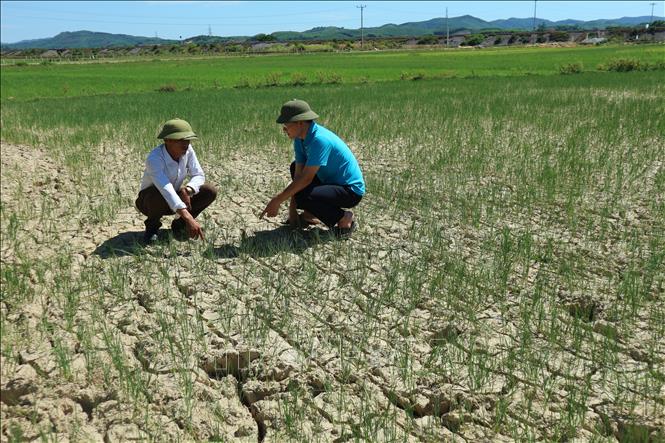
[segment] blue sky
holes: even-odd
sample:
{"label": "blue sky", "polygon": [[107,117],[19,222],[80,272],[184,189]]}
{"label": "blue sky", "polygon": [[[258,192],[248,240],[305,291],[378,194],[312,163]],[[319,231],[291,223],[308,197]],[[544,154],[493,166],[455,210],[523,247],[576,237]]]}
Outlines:
{"label": "blue sky", "polygon": [[[357,6],[364,5],[364,27],[380,26],[384,24],[426,20],[445,16],[446,6],[450,17],[470,15],[486,20],[533,17],[534,1],[285,1],[130,1],[0,1],[1,41],[6,44],[28,39],[52,37],[60,32],[84,30],[176,39],[211,33],[218,36],[251,35],[281,31],[303,31],[318,26],[336,26],[356,29],[360,27],[360,10]],[[536,4],[538,18],[553,20],[571,19],[588,20],[600,18],[617,18],[627,16],[650,16],[654,2],[654,16],[665,16],[665,1],[551,1],[539,0]]]}

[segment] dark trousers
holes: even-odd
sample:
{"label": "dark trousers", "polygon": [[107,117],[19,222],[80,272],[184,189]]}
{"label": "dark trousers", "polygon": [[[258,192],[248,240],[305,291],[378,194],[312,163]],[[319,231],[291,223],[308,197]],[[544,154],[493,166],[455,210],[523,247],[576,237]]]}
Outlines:
{"label": "dark trousers", "polygon": [[[161,225],[160,217],[174,214],[166,201],[159,191],[155,186],[152,186],[140,191],[136,200],[135,205],[140,212],[147,216],[147,218],[144,223],[147,230],[159,229]],[[190,214],[195,218],[214,201],[217,195],[217,191],[215,187],[206,183],[200,187],[199,193],[191,197],[191,207]],[[183,229],[184,223],[180,218]]]}
{"label": "dark trousers", "polygon": [[[295,199],[297,208],[305,210],[309,212],[325,224],[330,227],[334,226],[344,215],[344,210],[341,208],[351,208],[357,205],[361,201],[362,197],[351,190],[350,186],[344,185],[322,184],[316,175],[310,184],[295,195]],[[295,162],[292,162],[290,166],[291,179],[295,177]]]}

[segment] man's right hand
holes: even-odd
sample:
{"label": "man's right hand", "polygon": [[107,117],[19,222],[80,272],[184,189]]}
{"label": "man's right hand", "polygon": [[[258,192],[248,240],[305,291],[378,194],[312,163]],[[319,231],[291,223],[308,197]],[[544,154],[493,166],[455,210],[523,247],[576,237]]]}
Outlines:
{"label": "man's right hand", "polygon": [[204,240],[203,230],[202,230],[201,226],[194,218],[187,209],[183,208],[184,209],[178,209],[177,212],[186,224],[187,230],[190,238],[199,238],[202,240]]}
{"label": "man's right hand", "polygon": [[187,225],[187,227],[190,238],[199,238],[204,241],[204,236],[202,228],[198,222],[193,218],[191,218],[191,220],[186,221]]}

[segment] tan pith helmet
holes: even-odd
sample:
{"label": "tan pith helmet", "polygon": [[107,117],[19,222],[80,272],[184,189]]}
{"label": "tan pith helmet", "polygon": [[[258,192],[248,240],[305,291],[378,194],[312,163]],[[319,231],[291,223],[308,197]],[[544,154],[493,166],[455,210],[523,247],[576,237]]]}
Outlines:
{"label": "tan pith helmet", "polygon": [[281,108],[280,114],[277,119],[276,122],[280,124],[291,122],[313,120],[319,117],[316,113],[312,111],[308,103],[302,100],[294,99],[283,104]]}
{"label": "tan pith helmet", "polygon": [[194,140],[198,139],[191,126],[187,121],[180,119],[173,119],[167,121],[163,126],[162,130],[157,137],[159,139],[186,140]]}

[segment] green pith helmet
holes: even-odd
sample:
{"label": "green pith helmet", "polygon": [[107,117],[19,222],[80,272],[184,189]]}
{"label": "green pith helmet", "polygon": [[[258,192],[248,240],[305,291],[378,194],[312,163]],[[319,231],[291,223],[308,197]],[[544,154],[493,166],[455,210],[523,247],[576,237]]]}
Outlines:
{"label": "green pith helmet", "polygon": [[313,120],[319,117],[316,113],[312,111],[308,103],[302,100],[295,99],[284,103],[281,109],[280,114],[276,121],[277,123],[281,124],[291,122]]}
{"label": "green pith helmet", "polygon": [[157,138],[160,139],[187,140],[194,140],[198,139],[197,135],[193,131],[191,125],[187,121],[180,119],[173,119],[166,122],[163,127]]}

